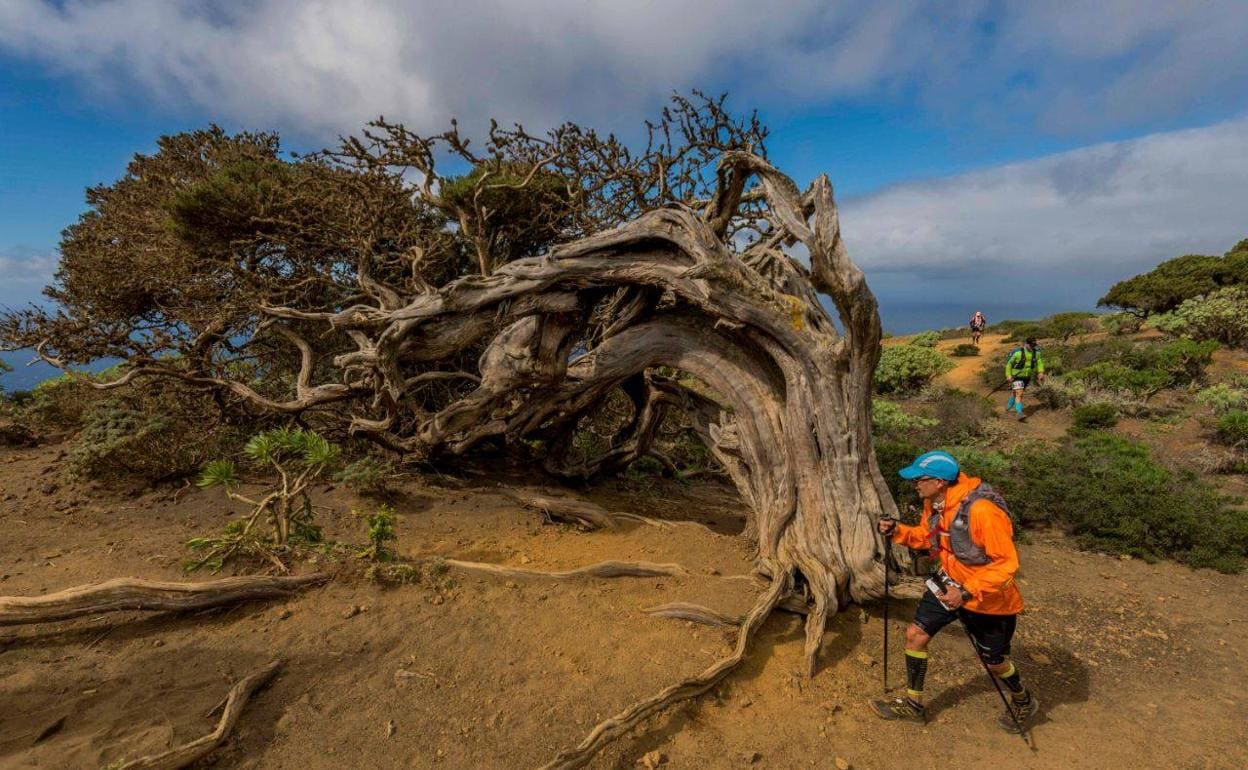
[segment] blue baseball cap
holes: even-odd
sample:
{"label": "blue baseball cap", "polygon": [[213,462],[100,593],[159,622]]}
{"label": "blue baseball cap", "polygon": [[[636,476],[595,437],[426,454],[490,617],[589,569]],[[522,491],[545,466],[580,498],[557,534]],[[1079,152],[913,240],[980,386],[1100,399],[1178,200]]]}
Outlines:
{"label": "blue baseball cap", "polygon": [[910,465],[900,470],[899,474],[903,479],[912,480],[919,478],[926,477],[941,479],[948,481],[956,481],[959,474],[959,465],[956,459],[947,452],[936,450],[919,455]]}

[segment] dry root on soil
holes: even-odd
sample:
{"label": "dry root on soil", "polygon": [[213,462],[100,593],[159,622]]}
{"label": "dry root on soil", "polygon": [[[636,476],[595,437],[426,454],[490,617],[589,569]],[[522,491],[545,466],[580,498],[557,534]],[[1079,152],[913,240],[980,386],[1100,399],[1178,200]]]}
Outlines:
{"label": "dry root on soil", "polygon": [[230,690],[224,703],[221,717],[213,731],[193,741],[181,745],[162,753],[144,756],[121,765],[119,770],[176,770],[189,766],[208,754],[220,745],[236,724],[249,698],[259,689],[266,685],[283,665],[283,661],[275,660],[236,683]]}
{"label": "dry root on soil", "polygon": [[741,623],[734,649],[731,654],[718,660],[698,675],[685,679],[662,690],[655,695],[635,703],[619,713],[598,724],[578,746],[559,753],[553,761],[544,766],[541,770],[569,770],[585,766],[602,747],[646,719],[671,705],[700,695],[713,687],[742,662],[751,637],[790,590],[790,576],[786,574],[773,578],[770,587],[759,599]]}
{"label": "dry root on soil", "polygon": [[622,521],[634,522],[666,529],[674,527],[671,523],[627,512],[613,512],[586,501],[540,496],[528,496],[519,499],[525,507],[540,511],[549,521],[567,523],[585,530],[612,529],[619,527]]}
{"label": "dry root on soil", "polygon": [[133,578],[116,578],[102,583],[85,585],[38,597],[0,597],[0,626],[51,622],[104,612],[128,610],[159,611],[177,611],[196,610],[261,599],[269,599],[289,596],[300,589],[326,581],[330,576],[320,573],[299,576],[244,576],[197,583],[156,582]]}
{"label": "dry root on soil", "polygon": [[688,570],[677,564],[662,564],[645,562],[606,561],[566,571],[547,571],[518,568],[486,563],[455,560],[446,560],[444,564],[453,568],[481,572],[507,577],[538,577],[552,579],[571,579],[589,577],[601,578],[634,577],[682,576],[688,575]]}

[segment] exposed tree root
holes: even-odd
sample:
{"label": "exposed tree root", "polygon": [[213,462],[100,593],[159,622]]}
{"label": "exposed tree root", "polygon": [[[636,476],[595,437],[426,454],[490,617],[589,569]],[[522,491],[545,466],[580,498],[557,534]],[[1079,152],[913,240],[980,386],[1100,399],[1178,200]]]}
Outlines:
{"label": "exposed tree root", "polygon": [[[744,622],[745,616],[725,614],[702,605],[682,602],[675,602],[642,609],[644,613],[661,618],[683,620],[715,627],[738,627]],[[791,594],[781,599],[775,610],[801,615],[808,615],[810,608],[800,597]]]}
{"label": "exposed tree root", "polygon": [[607,744],[652,715],[671,705],[697,696],[709,690],[742,662],[751,637],[790,589],[790,575],[786,573],[774,577],[769,587],[746,616],[739,630],[734,650],[731,654],[718,660],[701,673],[665,688],[655,695],[635,703],[619,713],[598,724],[578,746],[559,753],[553,761],[544,766],[541,770],[569,770],[582,767]]}
{"label": "exposed tree root", "polygon": [[330,576],[321,573],[299,576],[244,576],[197,583],[156,582],[133,578],[116,578],[102,583],[85,585],[38,597],[0,597],[0,626],[50,622],[105,612],[126,610],[165,611],[196,610],[259,599],[268,599],[288,596],[300,589],[326,581]]}
{"label": "exposed tree root", "polygon": [[672,527],[671,523],[635,514],[623,512],[612,512],[590,502],[563,498],[556,498],[541,496],[526,496],[519,499],[525,507],[540,511],[549,521],[572,524],[586,530],[617,528],[623,520],[667,529]]}
{"label": "exposed tree root", "polygon": [[556,572],[508,567],[494,564],[447,559],[444,564],[454,568],[481,572],[508,577],[539,577],[551,579],[569,579],[587,577],[607,578],[632,577],[683,576],[689,574],[687,569],[677,564],[663,564],[644,562],[606,561],[566,571]]}
{"label": "exposed tree root", "polygon": [[221,717],[213,731],[199,738],[159,754],[148,755],[128,762],[120,766],[120,770],[177,770],[188,766],[202,758],[219,746],[234,727],[251,695],[270,681],[284,663],[280,660],[275,660],[236,683],[230,690],[224,703]]}
{"label": "exposed tree root", "polygon": [[742,616],[730,616],[701,605],[681,602],[676,602],[643,609],[645,613],[662,618],[684,620],[705,625],[720,627],[738,627],[742,621]]}

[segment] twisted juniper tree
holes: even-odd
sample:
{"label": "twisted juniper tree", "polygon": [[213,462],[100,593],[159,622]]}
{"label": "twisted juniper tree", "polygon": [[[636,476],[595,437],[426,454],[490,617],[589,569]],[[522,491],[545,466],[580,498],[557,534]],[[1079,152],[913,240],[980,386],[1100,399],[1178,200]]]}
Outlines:
{"label": "twisted juniper tree", "polygon": [[[493,125],[480,153],[453,127],[429,138],[382,120],[333,150],[286,162],[269,136],[226,137],[217,130],[171,142],[191,171],[160,176],[170,157],[138,158],[125,180],[93,191],[93,210],[66,233],[54,315],[32,310],[8,314],[2,331],[6,346],[32,346],[60,366],[108,354],[127,359],[126,373],[108,388],[153,377],[173,377],[259,409],[339,420],[352,432],[405,455],[423,458],[466,453],[483,444],[515,448],[556,475],[583,477],[622,467],[646,455],[667,414],[682,408],[753,512],[749,532],[757,539],[757,570],[770,584],[742,624],[734,654],[606,721],[551,766],[578,767],[608,740],[672,701],[704,692],[741,660],[750,635],[781,602],[806,604],[806,661],[812,674],[829,615],[850,602],[882,594],[884,549],[873,521],[896,510],[871,451],[870,398],[881,333],[876,300],[844,247],[832,187],[824,175],[802,190],[766,160],[765,129],[754,116],[738,120],[717,99],[679,97],[648,129],[649,142],[636,152],[617,139],[569,124],[541,136]],[[570,449],[578,426],[618,392],[633,406],[630,416],[599,457],[577,457]],[[103,290],[91,274],[106,264]],[[156,275],[133,269],[150,258]]]}

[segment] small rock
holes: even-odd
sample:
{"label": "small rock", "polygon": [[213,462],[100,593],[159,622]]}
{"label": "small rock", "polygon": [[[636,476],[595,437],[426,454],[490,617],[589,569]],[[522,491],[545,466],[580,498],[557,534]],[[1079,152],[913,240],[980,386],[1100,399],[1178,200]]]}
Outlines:
{"label": "small rock", "polygon": [[165,644],[163,640],[157,639],[152,641],[152,647],[161,647]]}
{"label": "small rock", "polygon": [[713,576],[718,576],[722,574],[718,569],[714,568],[707,569],[707,574]]}
{"label": "small rock", "polygon": [[1052,661],[1048,656],[1042,653],[1034,652],[1029,653],[1029,657],[1035,662],[1042,665],[1051,665]]}
{"label": "small rock", "polygon": [[362,609],[360,606],[356,605],[350,607],[341,614],[344,619],[349,619],[361,613]]}
{"label": "small rock", "polygon": [[506,581],[504,584],[505,587],[509,589],[518,589],[519,585],[514,581]]}
{"label": "small rock", "polygon": [[842,757],[835,757],[834,764],[838,770],[851,770],[852,766],[850,762]]}
{"label": "small rock", "polygon": [[392,719],[387,721],[385,730],[387,737],[391,737],[395,734],[396,730],[396,726],[395,721]]}
{"label": "small rock", "polygon": [[289,608],[283,608],[278,614],[277,616],[279,620],[283,620],[287,619],[291,617],[293,613]]}
{"label": "small rock", "polygon": [[648,770],[654,770],[660,766],[665,764],[669,761],[667,755],[656,750],[647,753],[640,759],[638,763]]}
{"label": "small rock", "polygon": [[1119,558],[1123,561],[1128,561],[1132,559],[1132,556],[1129,554],[1122,554]]}
{"label": "small rock", "polygon": [[762,753],[755,751],[753,752],[748,752],[743,755],[743,758],[747,764],[757,764],[762,758]]}
{"label": "small rock", "polygon": [[444,603],[444,597],[441,595],[435,595],[430,600],[432,604],[436,605],[440,605]]}
{"label": "small rock", "polygon": [[521,564],[529,564],[532,560],[526,555],[521,555],[519,560]]}
{"label": "small rock", "polygon": [[747,708],[752,705],[752,701],[748,696],[742,699],[740,704],[742,708]]}

